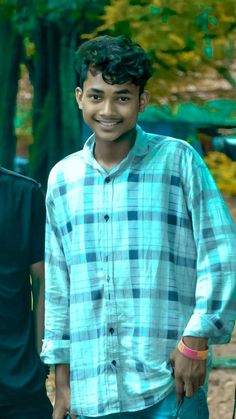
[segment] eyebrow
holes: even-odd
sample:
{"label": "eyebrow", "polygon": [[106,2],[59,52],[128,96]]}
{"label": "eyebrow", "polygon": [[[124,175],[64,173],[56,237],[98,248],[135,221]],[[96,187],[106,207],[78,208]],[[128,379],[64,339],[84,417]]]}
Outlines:
{"label": "eyebrow", "polygon": [[130,90],[126,88],[127,89],[122,89],[115,92],[117,94],[131,94]]}
{"label": "eyebrow", "polygon": [[[129,89],[125,88],[126,89],[122,89],[114,92],[114,94],[118,95],[121,94],[132,94]],[[92,88],[88,90],[88,93],[96,93],[100,94],[105,92],[104,91],[96,88]]]}
{"label": "eyebrow", "polygon": [[88,93],[104,93],[103,90],[98,89],[94,88],[90,88],[92,89],[88,89]]}

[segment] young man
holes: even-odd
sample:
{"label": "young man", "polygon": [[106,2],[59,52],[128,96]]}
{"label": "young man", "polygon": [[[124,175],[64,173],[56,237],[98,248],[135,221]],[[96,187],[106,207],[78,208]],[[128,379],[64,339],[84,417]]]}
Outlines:
{"label": "young man", "polygon": [[136,124],[138,115],[147,106],[149,95],[143,88],[151,73],[150,61],[143,49],[126,38],[102,36],[86,42],[79,49],[76,56],[76,67],[79,77],[79,85],[76,90],[76,97],[85,121],[94,131],[82,150],[69,156],[57,164],[50,174],[47,197],[46,273],[46,331],[42,355],[45,363],[56,364],[56,396],[53,419],[62,419],[69,410],[73,418],[106,417],[114,419],[139,418],[160,418],[207,419],[208,413],[204,384],[206,377],[207,349],[209,344],[229,342],[232,331],[235,305],[232,298],[236,276],[235,253],[236,240],[234,224],[214,182],[204,163],[195,151],[183,141],[143,132]]}
{"label": "young man", "polygon": [[[2,168],[0,168],[0,193],[1,197],[0,224],[1,249],[0,254],[0,332],[0,397],[1,419],[50,419],[52,415],[52,406],[47,396],[45,386],[46,370],[39,356],[41,349],[43,329],[44,295],[44,247],[45,199],[40,187],[35,181]],[[32,311],[31,290],[33,295],[34,312]]]}

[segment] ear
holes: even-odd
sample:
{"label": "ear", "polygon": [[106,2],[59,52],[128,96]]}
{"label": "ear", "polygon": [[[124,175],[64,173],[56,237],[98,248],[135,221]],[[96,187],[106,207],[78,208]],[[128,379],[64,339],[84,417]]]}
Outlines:
{"label": "ear", "polygon": [[139,111],[142,112],[144,111],[149,102],[150,94],[148,91],[144,91],[140,96]]}
{"label": "ear", "polygon": [[78,104],[80,110],[81,109],[83,108],[82,103],[83,92],[81,88],[80,87],[76,87],[75,92],[76,100]]}

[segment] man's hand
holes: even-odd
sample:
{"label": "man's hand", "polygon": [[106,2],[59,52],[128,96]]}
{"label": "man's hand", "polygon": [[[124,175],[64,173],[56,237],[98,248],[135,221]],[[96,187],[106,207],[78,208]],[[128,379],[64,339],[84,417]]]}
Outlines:
{"label": "man's hand", "polygon": [[56,389],[55,402],[53,414],[53,419],[64,419],[69,412],[70,404],[70,391],[69,387],[65,387],[63,388],[58,388]]}
{"label": "man's hand", "polygon": [[[172,364],[174,368],[174,375],[176,383],[176,390],[178,403],[182,399],[184,394],[188,397],[192,397],[194,393],[198,390],[198,388],[204,384],[206,376],[206,361],[195,360],[188,358],[180,353],[181,352],[177,349],[171,354],[170,359]],[[203,338],[184,337],[184,343],[190,348],[196,350],[205,350],[207,347],[207,339]]]}
{"label": "man's hand", "polygon": [[56,391],[55,402],[53,414],[53,419],[63,419],[68,416],[72,419],[76,419],[76,416],[70,414],[70,391],[69,386],[68,388],[58,389]]}
{"label": "man's hand", "polygon": [[53,419],[64,419],[68,414],[71,419],[76,419],[76,416],[70,414],[70,396],[69,373],[69,365],[65,364],[56,365],[55,370],[55,385],[56,389],[55,394],[55,401],[53,415]]}

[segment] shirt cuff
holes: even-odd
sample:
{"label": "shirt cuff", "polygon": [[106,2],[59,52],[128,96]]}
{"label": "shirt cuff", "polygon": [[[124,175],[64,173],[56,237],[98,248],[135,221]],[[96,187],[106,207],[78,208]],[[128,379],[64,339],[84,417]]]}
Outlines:
{"label": "shirt cuff", "polygon": [[208,344],[225,344],[230,341],[234,326],[234,321],[230,319],[231,320],[223,321],[219,316],[213,315],[209,315],[205,314],[203,315],[194,313],[191,317],[184,331],[183,336],[204,337],[209,339]]}
{"label": "shirt cuff", "polygon": [[52,340],[44,339],[43,342],[42,351],[40,355],[42,360],[45,364],[51,364],[49,365],[58,364],[69,364],[70,360],[70,341],[68,340]]}

